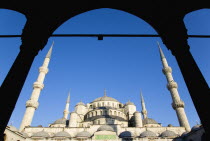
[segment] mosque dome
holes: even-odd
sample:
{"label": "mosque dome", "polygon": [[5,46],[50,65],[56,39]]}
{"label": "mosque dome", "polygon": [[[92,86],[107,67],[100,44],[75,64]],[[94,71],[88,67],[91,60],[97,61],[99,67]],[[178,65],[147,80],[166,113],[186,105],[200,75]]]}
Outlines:
{"label": "mosque dome", "polygon": [[114,130],[111,126],[107,125],[103,125],[101,126],[96,130],[99,131],[110,131],[114,132]]}
{"label": "mosque dome", "polygon": [[48,132],[43,131],[38,132],[34,133],[31,137],[36,137],[47,138],[51,136],[47,133]]}
{"label": "mosque dome", "polygon": [[61,132],[56,133],[54,137],[67,137],[67,138],[71,137],[70,134],[65,131],[61,131]]}
{"label": "mosque dome", "polygon": [[79,132],[76,136],[77,137],[81,138],[79,137],[84,138],[90,138],[91,136],[91,134],[90,133],[86,131],[81,131],[83,132]]}
{"label": "mosque dome", "polygon": [[161,137],[176,137],[178,135],[174,132],[169,130],[165,130],[167,131],[162,132],[160,136]]}
{"label": "mosque dome", "polygon": [[144,125],[149,124],[158,124],[154,119],[150,118],[146,118],[142,120],[142,121]]}
{"label": "mosque dome", "polygon": [[82,102],[80,102],[76,104],[76,106],[81,105],[85,106],[86,105]]}
{"label": "mosque dome", "polygon": [[135,105],[133,102],[129,101],[124,105]]}
{"label": "mosque dome", "polygon": [[121,133],[120,133],[119,137],[122,138],[131,138],[135,136],[133,132],[129,131],[125,131]]}
{"label": "mosque dome", "polygon": [[65,124],[66,126],[66,121],[68,121],[64,118],[62,118],[57,120],[52,124]]}
{"label": "mosque dome", "polygon": [[92,102],[103,101],[112,101],[119,102],[119,101],[111,97],[109,97],[105,95],[102,97],[97,98]]}
{"label": "mosque dome", "polygon": [[150,131],[149,132],[148,130],[143,132],[140,134],[140,137],[143,137],[141,138],[146,137],[157,137],[157,136],[154,132]]}

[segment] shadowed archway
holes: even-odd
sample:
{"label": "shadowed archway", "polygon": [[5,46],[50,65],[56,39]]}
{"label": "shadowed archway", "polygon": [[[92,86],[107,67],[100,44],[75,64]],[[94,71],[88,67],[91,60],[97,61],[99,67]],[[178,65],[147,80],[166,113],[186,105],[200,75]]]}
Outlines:
{"label": "shadowed archway", "polygon": [[[183,21],[184,16],[188,13],[195,10],[202,9],[199,7],[195,8],[172,6],[169,4],[164,6],[161,2],[151,5],[151,2],[145,2],[138,8],[125,8],[115,7],[110,4],[111,8],[121,10],[132,14],[142,19],[148,23],[158,32],[167,48],[171,50],[177,61],[197,111],[199,116],[206,131],[206,134],[209,134],[209,123],[208,118],[209,112],[204,110],[205,106],[209,105],[208,101],[209,97],[209,87],[200,71],[189,50],[189,46],[187,42],[188,37],[186,28]],[[74,16],[90,10],[101,8],[103,7],[99,6],[94,8],[76,8],[72,5],[71,7],[66,8],[62,7],[62,8],[57,7],[55,11],[53,8],[22,8],[18,7],[14,8],[10,2],[11,7],[4,6],[3,8],[14,10],[24,14],[27,19],[27,21],[23,30],[21,40],[22,40],[22,44],[20,48],[20,52],[17,57],[14,63],[4,81],[1,86],[1,93],[7,91],[8,95],[4,98],[6,103],[1,102],[0,108],[1,115],[5,115],[1,119],[0,128],[1,136],[8,122],[17,100],[24,83],[33,61],[38,52],[43,49],[47,42],[49,38],[56,29],[66,21]],[[198,96],[196,92],[200,91],[204,92]],[[9,105],[6,109],[5,105]]]}

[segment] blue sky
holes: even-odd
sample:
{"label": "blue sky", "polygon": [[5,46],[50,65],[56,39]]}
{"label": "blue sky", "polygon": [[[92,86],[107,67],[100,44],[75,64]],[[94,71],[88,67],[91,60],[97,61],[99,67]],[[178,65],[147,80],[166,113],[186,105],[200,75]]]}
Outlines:
{"label": "blue sky", "polygon": [[[104,87],[107,91],[107,95],[116,99],[125,104],[129,100],[135,103],[138,111],[141,111],[140,99],[139,94],[142,90],[148,112],[148,116],[165,126],[171,124],[175,126],[179,125],[175,112],[171,106],[172,100],[169,92],[166,87],[166,79],[162,72],[162,67],[156,41],[159,41],[161,46],[170,66],[172,67],[174,80],[178,83],[178,89],[181,98],[185,103],[185,111],[191,126],[195,125],[199,119],[180,71],[175,58],[158,37],[153,38],[109,37],[104,37],[104,41],[100,41],[93,37],[51,37],[43,50],[39,52],[34,61],[9,122],[18,128],[19,127],[25,111],[25,102],[30,98],[33,84],[36,80],[38,76],[38,69],[42,64],[46,54],[53,41],[55,42],[51,60],[49,66],[49,72],[46,76],[44,83],[45,86],[41,93],[39,100],[40,105],[36,111],[33,119],[32,126],[42,125],[46,126],[62,116],[69,89],[71,89],[71,96],[70,111],[73,111],[76,104],[81,101],[88,103],[99,97],[103,96]],[[54,32],[54,34],[60,34],[64,33],[75,34],[81,33],[86,34],[142,34],[158,34],[151,26],[141,19],[126,12],[107,8],[103,8],[87,12],[76,16],[67,21]],[[8,72],[18,53],[21,42],[20,38],[0,38],[0,84],[2,83]],[[188,42],[191,48],[191,52],[208,84],[210,83],[210,73],[209,75],[210,64],[209,47],[210,39],[189,38]],[[210,10],[204,9],[188,14],[184,19],[189,34],[210,35],[210,18]],[[0,9],[0,34],[21,34],[26,18],[22,14],[7,10]]]}

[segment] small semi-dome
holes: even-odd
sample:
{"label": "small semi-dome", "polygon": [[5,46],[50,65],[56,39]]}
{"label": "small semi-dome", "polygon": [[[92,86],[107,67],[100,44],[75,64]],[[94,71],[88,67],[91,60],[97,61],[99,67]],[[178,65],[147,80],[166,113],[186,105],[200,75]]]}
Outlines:
{"label": "small semi-dome", "polygon": [[62,131],[57,133],[53,136],[56,137],[63,137],[70,138],[72,136],[70,134],[65,131]]}
{"label": "small semi-dome", "polygon": [[50,137],[50,136],[47,132],[43,131],[38,132],[34,133],[31,137],[35,137],[46,138]]}
{"label": "small semi-dome", "polygon": [[120,133],[119,137],[122,138],[130,138],[135,137],[135,134],[133,132],[129,131],[125,131],[121,133]]}
{"label": "small semi-dome", "polygon": [[160,136],[161,137],[176,137],[178,135],[174,132],[169,130],[165,130],[167,131],[162,132]]}
{"label": "small semi-dome", "polygon": [[15,127],[11,125],[9,126],[8,126],[10,130],[14,131],[18,131],[19,130]]}
{"label": "small semi-dome", "polygon": [[133,102],[129,101],[124,105],[135,105]]}
{"label": "small semi-dome", "polygon": [[82,102],[80,102],[76,104],[76,106],[81,105],[85,106],[86,105]]}
{"label": "small semi-dome", "polygon": [[191,130],[195,131],[196,130],[201,129],[199,128],[203,125],[199,124],[196,124],[198,125],[193,126]]}
{"label": "small semi-dome", "polygon": [[143,137],[141,138],[146,137],[157,137],[157,135],[153,132],[148,130],[143,132],[140,134],[140,137]]}
{"label": "small semi-dome", "polygon": [[119,101],[111,97],[109,97],[105,95],[102,97],[97,98],[92,102],[103,101],[112,101],[119,102]]}
{"label": "small semi-dome", "polygon": [[52,124],[65,124],[66,126],[66,121],[68,121],[64,118],[62,118],[57,120]]}
{"label": "small semi-dome", "polygon": [[90,133],[86,131],[81,131],[83,132],[79,132],[76,136],[78,138],[90,138],[91,136],[91,134]]}
{"label": "small semi-dome", "polygon": [[99,131],[110,131],[114,132],[114,130],[111,126],[107,125],[103,125],[101,126],[96,130]]}
{"label": "small semi-dome", "polygon": [[149,124],[158,124],[154,119],[150,118],[146,118],[142,120],[142,121],[144,125]]}

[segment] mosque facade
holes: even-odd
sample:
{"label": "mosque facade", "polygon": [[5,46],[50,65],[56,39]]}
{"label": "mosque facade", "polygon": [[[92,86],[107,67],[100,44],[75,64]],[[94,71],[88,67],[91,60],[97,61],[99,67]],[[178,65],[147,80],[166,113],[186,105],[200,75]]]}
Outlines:
{"label": "mosque facade", "polygon": [[[142,110],[137,112],[136,106],[133,102],[129,101],[126,103],[122,103],[114,98],[107,96],[106,90],[104,90],[104,95],[96,99],[89,103],[78,102],[75,106],[74,111],[69,112],[70,94],[68,96],[62,118],[58,119],[47,127],[37,126],[31,126],[34,114],[39,105],[38,101],[41,91],[44,87],[44,79],[47,73],[52,51],[52,46],[46,56],[43,64],[39,69],[39,75],[36,82],[33,85],[33,90],[30,99],[26,103],[26,109],[20,128],[18,129],[13,126],[7,126],[5,133],[5,141],[44,141],[48,140],[57,141],[186,141],[200,141],[200,137],[204,132],[201,125],[194,126],[191,130],[184,108],[184,103],[181,99],[178,92],[177,85],[172,76],[172,70],[169,66],[165,57],[158,43],[163,69],[163,71],[168,83],[167,87],[171,94],[172,100],[172,107],[175,111],[179,122],[179,126],[173,126],[169,124],[168,126],[163,126],[152,118],[148,117],[146,106],[142,93],[140,95]],[[197,132],[199,136],[197,140],[193,137]]]}

